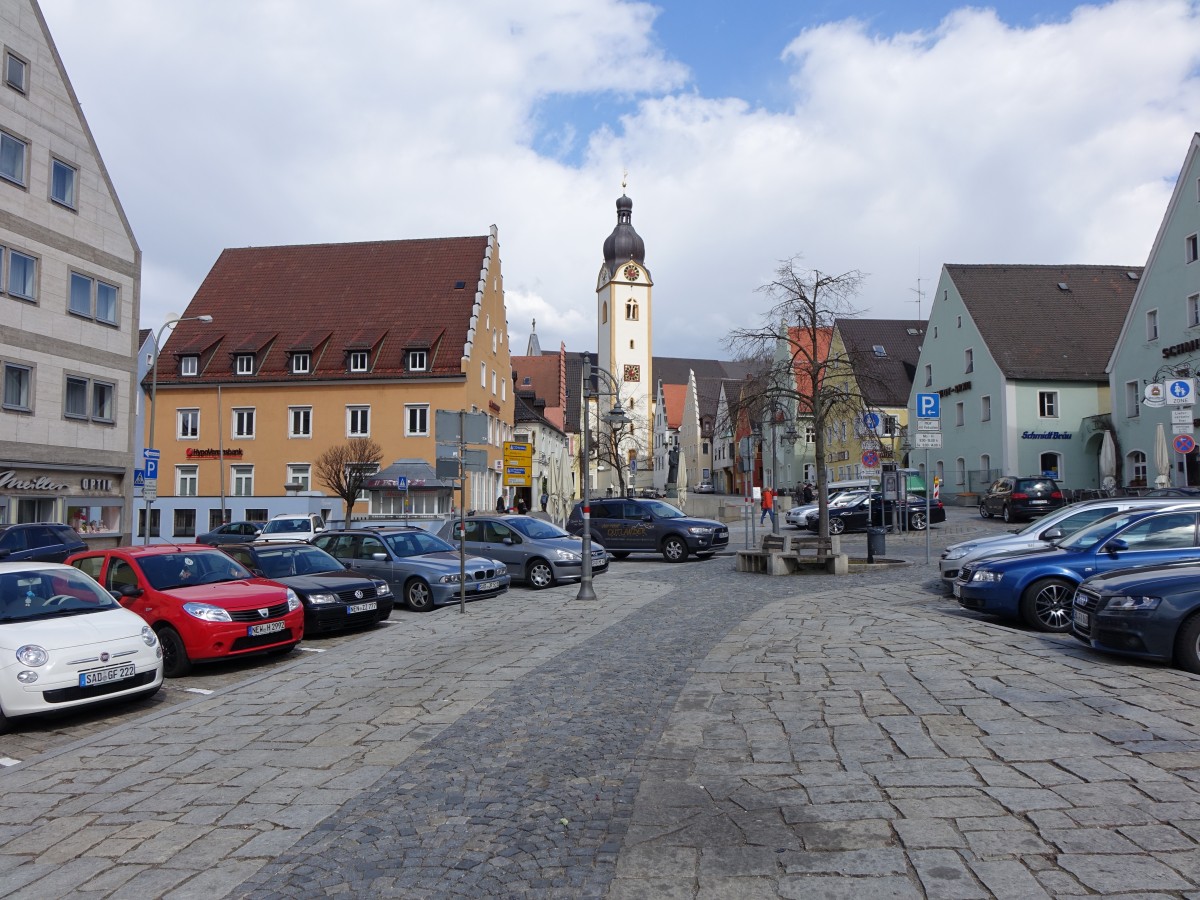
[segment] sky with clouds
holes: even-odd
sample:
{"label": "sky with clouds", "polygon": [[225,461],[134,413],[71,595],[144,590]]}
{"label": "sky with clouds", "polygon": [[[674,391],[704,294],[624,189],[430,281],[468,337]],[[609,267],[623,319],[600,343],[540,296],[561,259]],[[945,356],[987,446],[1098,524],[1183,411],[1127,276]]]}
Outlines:
{"label": "sky with clouds", "polygon": [[1125,0],[1089,5],[1015,0],[983,8],[935,2],[670,0],[653,4],[620,0],[338,0],[41,0],[42,9],[143,252],[142,326],[155,327],[187,304],[222,248],[484,234],[498,225],[512,346],[522,353],[533,318],[542,348],[595,349],[595,280],[624,176],[654,283],[654,351],[663,356],[725,357],[729,329],[758,324],[768,302],[756,290],[788,256],[824,272],[866,272],[858,308],[876,318],[925,317],[942,263],[1144,263],[1193,133],[1200,129],[1200,0]]}

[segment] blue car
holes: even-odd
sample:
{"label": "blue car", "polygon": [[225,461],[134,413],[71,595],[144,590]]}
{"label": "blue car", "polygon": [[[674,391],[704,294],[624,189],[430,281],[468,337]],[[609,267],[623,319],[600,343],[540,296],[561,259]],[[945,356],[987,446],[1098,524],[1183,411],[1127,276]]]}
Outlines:
{"label": "blue car", "polygon": [[1190,563],[1125,570],[1090,578],[1080,585],[1074,596],[1072,634],[1093,649],[1148,659],[1170,662],[1188,671],[1200,674],[1200,564]]}
{"label": "blue car", "polygon": [[1149,566],[1183,562],[1200,562],[1200,543],[1197,539],[1200,505],[1193,503],[1151,510],[1129,510],[1109,516],[1047,549],[972,562],[962,567],[952,590],[962,607],[986,613],[1020,619],[1034,629],[1050,632],[1066,632],[1071,628],[1072,600],[1076,588],[1085,578],[1136,566]]}

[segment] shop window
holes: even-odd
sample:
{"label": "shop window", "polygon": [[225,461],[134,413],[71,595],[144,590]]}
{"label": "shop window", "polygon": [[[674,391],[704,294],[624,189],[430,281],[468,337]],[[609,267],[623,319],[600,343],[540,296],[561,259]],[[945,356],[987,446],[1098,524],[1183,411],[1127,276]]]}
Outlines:
{"label": "shop window", "polygon": [[79,533],[105,534],[118,533],[122,530],[122,515],[123,507],[121,501],[114,501],[99,503],[87,499],[73,500],[68,499],[67,504],[67,522]]}

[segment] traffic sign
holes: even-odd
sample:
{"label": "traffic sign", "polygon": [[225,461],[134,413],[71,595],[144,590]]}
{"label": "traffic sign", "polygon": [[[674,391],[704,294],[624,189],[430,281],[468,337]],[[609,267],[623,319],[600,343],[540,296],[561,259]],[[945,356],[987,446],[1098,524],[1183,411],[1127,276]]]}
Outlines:
{"label": "traffic sign", "polygon": [[144,459],[144,478],[147,483],[157,479],[159,461],[157,457],[148,457]]}
{"label": "traffic sign", "polygon": [[1193,426],[1190,420],[1186,423],[1172,423],[1172,433],[1176,435],[1187,434],[1192,434],[1193,430]]}
{"label": "traffic sign", "polygon": [[144,448],[143,453],[143,459],[160,459],[160,450],[156,448]]}
{"label": "traffic sign", "polygon": [[408,479],[406,475],[398,475],[396,480],[397,482],[397,490],[405,493],[408,489]]}
{"label": "traffic sign", "polygon": [[940,432],[941,428],[940,419],[917,419],[916,423],[918,432]]}
{"label": "traffic sign", "polygon": [[1166,393],[1166,404],[1173,405],[1191,406],[1194,402],[1194,381],[1190,378],[1181,378],[1168,382]]}
{"label": "traffic sign", "polygon": [[878,438],[874,437],[864,437],[861,442],[861,448],[865,451],[879,451],[881,448],[881,444]]}
{"label": "traffic sign", "polygon": [[1193,451],[1196,447],[1196,443],[1193,437],[1188,434],[1180,434],[1173,438],[1172,444],[1177,453],[1183,454],[1187,454]]}
{"label": "traffic sign", "polygon": [[134,468],[134,487],[143,487],[145,482],[145,470],[141,468]]}
{"label": "traffic sign", "polygon": [[940,395],[935,393],[918,393],[916,396],[916,414],[918,419],[933,419],[940,418]]}
{"label": "traffic sign", "polygon": [[1193,422],[1193,411],[1188,408],[1171,409],[1171,420],[1173,424],[1180,425],[1191,425]]}
{"label": "traffic sign", "polygon": [[940,431],[938,432],[918,432],[913,435],[914,441],[914,448],[919,449],[942,449],[942,435]]}
{"label": "traffic sign", "polygon": [[875,468],[879,466],[879,456],[877,452],[873,450],[867,450],[862,453],[861,459],[862,465],[866,468]]}
{"label": "traffic sign", "polygon": [[864,425],[869,431],[874,432],[879,428],[881,422],[880,417],[876,412],[868,412],[863,415],[862,421]]}
{"label": "traffic sign", "polygon": [[147,501],[154,501],[157,497],[157,484],[156,480],[147,480],[143,487],[143,498]]}

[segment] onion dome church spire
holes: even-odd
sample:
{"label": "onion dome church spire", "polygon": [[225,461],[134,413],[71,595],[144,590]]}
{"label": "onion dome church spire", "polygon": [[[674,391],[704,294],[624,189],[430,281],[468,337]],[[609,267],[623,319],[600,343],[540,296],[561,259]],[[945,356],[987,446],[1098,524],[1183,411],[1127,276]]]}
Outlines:
{"label": "onion dome church spire", "polygon": [[620,265],[633,261],[644,265],[645,253],[644,241],[636,232],[631,222],[632,200],[624,194],[616,200],[617,216],[617,225],[604,243],[603,248],[605,265],[610,273],[615,273]]}

